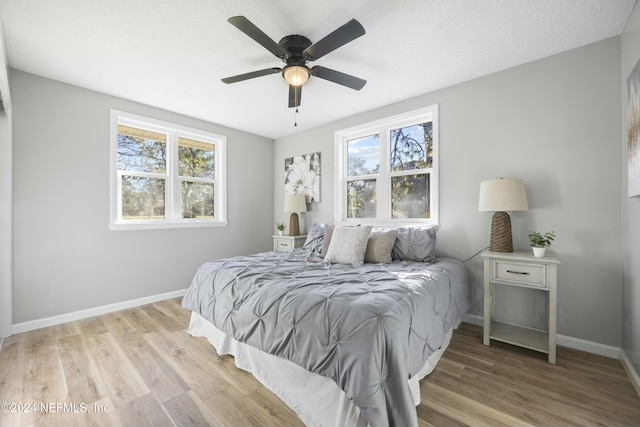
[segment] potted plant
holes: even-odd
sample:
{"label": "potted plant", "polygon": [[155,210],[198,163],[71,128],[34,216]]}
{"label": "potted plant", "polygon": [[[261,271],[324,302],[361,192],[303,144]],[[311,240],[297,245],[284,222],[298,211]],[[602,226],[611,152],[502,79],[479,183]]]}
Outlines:
{"label": "potted plant", "polygon": [[543,257],[545,254],[546,248],[550,246],[552,241],[554,241],[555,237],[554,231],[550,231],[543,234],[539,232],[535,231],[530,231],[529,235],[528,235],[535,257]]}
{"label": "potted plant", "polygon": [[278,229],[278,233],[280,236],[282,235],[284,230],[285,230],[285,226],[284,223],[278,222],[276,221],[275,223],[277,231]]}

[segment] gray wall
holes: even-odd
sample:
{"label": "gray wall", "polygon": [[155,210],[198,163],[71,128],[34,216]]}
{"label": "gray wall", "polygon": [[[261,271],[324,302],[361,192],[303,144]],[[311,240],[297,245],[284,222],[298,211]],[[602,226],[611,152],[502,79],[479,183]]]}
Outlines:
{"label": "gray wall", "polygon": [[632,198],[627,198],[626,117],[627,94],[626,80],[633,68],[640,59],[640,9],[636,6],[622,34],[622,87],[623,111],[622,130],[623,134],[622,151],[623,192],[622,198],[624,258],[623,285],[622,328],[622,348],[637,373],[640,374],[640,244],[640,197]]}
{"label": "gray wall", "polygon": [[[257,210],[269,213],[273,211],[273,164],[263,159],[273,159],[273,140],[260,137],[17,71],[11,70],[11,93],[13,102],[14,218],[14,324],[124,301],[180,290],[188,287],[197,267],[206,260],[267,250],[271,248],[272,215],[256,214]],[[228,227],[131,231],[109,231],[109,128],[111,108],[222,134],[228,136]]]}
{"label": "gray wall", "polygon": [[[476,211],[480,181],[501,177],[517,177],[525,179],[530,211],[511,213],[515,248],[528,250],[528,230],[556,231],[557,239],[552,248],[560,258],[558,332],[568,336],[619,347],[621,342],[621,299],[622,243],[620,165],[621,149],[620,38],[613,38],[598,43],[517,67],[277,140],[274,147],[275,177],[275,218],[287,218],[282,211],[283,158],[320,150],[322,158],[321,202],[313,205],[306,215],[307,223],[333,221],[333,135],[336,130],[437,103],[440,107],[440,226],[437,249],[439,255],[465,259],[488,245],[491,213]],[[536,295],[521,292],[510,296],[501,306],[502,317],[508,320],[528,322],[532,326],[542,326],[546,308]],[[476,258],[468,263],[473,278],[471,314],[482,316],[481,262]],[[542,309],[540,313],[520,309],[520,305]]]}

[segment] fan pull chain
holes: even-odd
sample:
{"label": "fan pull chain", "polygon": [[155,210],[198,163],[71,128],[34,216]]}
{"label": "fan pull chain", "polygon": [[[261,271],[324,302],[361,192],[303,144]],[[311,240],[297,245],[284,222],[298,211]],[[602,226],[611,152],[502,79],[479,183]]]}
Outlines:
{"label": "fan pull chain", "polygon": [[297,119],[298,107],[296,107],[294,118],[294,126],[297,127]]}

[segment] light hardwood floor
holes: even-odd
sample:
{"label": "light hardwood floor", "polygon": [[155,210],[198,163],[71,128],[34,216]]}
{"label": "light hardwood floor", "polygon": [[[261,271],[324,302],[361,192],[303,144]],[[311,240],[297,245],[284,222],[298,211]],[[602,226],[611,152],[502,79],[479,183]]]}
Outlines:
{"label": "light hardwood floor", "polygon": [[[99,426],[302,426],[301,422],[293,412],[249,374],[236,368],[230,356],[219,356],[206,340],[186,335],[189,313],[180,307],[180,299],[174,299],[66,324],[15,335],[5,340],[0,355],[0,403],[5,403],[0,415],[0,426]],[[640,425],[640,400],[618,361],[578,351],[559,347],[557,366],[547,364],[545,355],[497,343],[487,347],[482,344],[482,330],[479,326],[463,324],[454,334],[451,345],[433,373],[421,382],[422,402],[417,408],[420,426],[605,426]]]}

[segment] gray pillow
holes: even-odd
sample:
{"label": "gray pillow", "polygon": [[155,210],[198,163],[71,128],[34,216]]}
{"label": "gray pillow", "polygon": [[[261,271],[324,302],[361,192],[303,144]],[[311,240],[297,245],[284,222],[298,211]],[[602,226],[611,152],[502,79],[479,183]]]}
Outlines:
{"label": "gray pillow", "polygon": [[432,226],[427,228],[400,227],[398,231],[392,253],[392,258],[395,260],[417,261],[424,262],[435,262],[435,254],[436,234],[438,230],[438,226]]}
{"label": "gray pillow", "polygon": [[325,225],[324,228],[324,237],[320,254],[324,258],[327,254],[328,248],[332,239],[332,235],[334,230],[334,226],[332,225]]}
{"label": "gray pillow", "polygon": [[308,232],[306,240],[302,248],[316,253],[321,253],[323,243],[325,234],[323,226],[319,224],[314,222],[309,232]]}
{"label": "gray pillow", "polygon": [[360,227],[335,227],[331,239],[325,258],[325,261],[338,264],[343,264],[362,265],[364,262],[364,257],[372,226],[362,226]]}
{"label": "gray pillow", "polygon": [[370,234],[365,255],[365,263],[391,263],[392,261],[391,253],[396,239],[397,230],[374,230]]}

